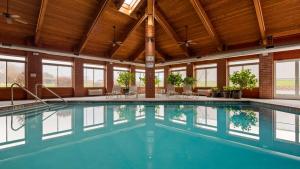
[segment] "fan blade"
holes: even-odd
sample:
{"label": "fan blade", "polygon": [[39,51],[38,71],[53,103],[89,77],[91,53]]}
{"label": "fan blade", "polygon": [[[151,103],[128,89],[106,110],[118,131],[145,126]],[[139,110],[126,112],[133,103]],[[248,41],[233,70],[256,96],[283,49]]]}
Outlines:
{"label": "fan blade", "polygon": [[193,42],[193,40],[189,40],[186,42],[191,43]]}
{"label": "fan blade", "polygon": [[15,21],[23,24],[29,24],[25,21],[20,19],[15,19]]}
{"label": "fan blade", "polygon": [[179,45],[181,45],[185,44],[185,42],[178,42]]}
{"label": "fan blade", "polygon": [[190,42],[191,45],[199,44],[195,42]]}
{"label": "fan blade", "polygon": [[122,45],[124,43],[120,41],[115,42],[119,45]]}
{"label": "fan blade", "polygon": [[11,18],[15,18],[16,19],[21,17],[18,15],[10,15]]}

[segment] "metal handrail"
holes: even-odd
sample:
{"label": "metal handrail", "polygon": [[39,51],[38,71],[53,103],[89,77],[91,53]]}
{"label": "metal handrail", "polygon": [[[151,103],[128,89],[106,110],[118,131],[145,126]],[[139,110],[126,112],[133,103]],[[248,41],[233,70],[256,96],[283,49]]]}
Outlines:
{"label": "metal handrail", "polygon": [[18,86],[19,87],[27,93],[29,94],[37,100],[38,100],[47,106],[48,106],[49,110],[51,108],[49,104],[48,104],[37,96],[24,87],[17,83],[13,83],[11,86],[11,105],[13,106],[13,110],[14,108],[14,86]]}
{"label": "metal handrail", "polygon": [[35,87],[35,94],[38,95],[38,86],[40,86],[44,88],[54,95],[55,96],[60,99],[66,103],[68,102],[60,96],[58,94],[51,90],[47,87],[42,84],[36,84]]}

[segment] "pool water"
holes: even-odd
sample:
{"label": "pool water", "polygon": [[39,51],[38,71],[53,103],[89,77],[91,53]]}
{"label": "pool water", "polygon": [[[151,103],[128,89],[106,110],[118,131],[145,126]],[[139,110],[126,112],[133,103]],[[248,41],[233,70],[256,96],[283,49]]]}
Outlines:
{"label": "pool water", "polygon": [[234,104],[222,103],[204,103],[198,102],[190,103],[184,102],[166,103],[162,102],[152,103],[87,103],[80,102],[58,107],[50,111],[46,110],[24,111],[13,115],[9,112],[0,116],[0,169],[7,169],[197,169],[201,168],[210,169],[293,169],[300,168],[300,137],[299,116],[297,112],[291,113],[280,110],[275,110],[262,106],[256,106],[249,103],[238,103]]}

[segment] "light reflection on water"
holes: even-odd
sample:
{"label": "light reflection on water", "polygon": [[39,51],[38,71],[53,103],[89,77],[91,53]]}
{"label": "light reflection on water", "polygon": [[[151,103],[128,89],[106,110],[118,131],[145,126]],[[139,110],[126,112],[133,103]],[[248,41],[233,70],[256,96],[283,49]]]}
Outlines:
{"label": "light reflection on water", "polygon": [[[50,168],[54,166],[65,165],[70,166],[62,162],[55,164],[49,165],[46,159],[56,155],[60,156],[68,154],[69,159],[62,158],[57,161],[75,159],[84,164],[72,166],[77,169],[83,166],[91,166],[88,168],[99,168],[99,163],[86,158],[100,153],[103,161],[110,168],[130,167],[145,168],[150,166],[154,168],[168,167],[175,168],[196,168],[201,165],[197,163],[202,160],[204,167],[216,168],[222,167],[222,163],[212,164],[208,162],[218,157],[223,161],[228,158],[228,154],[234,155],[235,163],[231,168],[238,168],[238,164],[242,165],[246,157],[258,160],[262,168],[268,168],[281,166],[285,168],[291,168],[300,164],[300,141],[299,115],[281,111],[264,108],[252,107],[248,105],[215,105],[191,104],[164,104],[128,105],[124,104],[118,105],[107,105],[96,103],[98,104],[86,104],[72,105],[56,111],[30,112],[23,114],[0,116],[0,168],[18,168],[21,164],[29,168]],[[30,163],[33,158],[41,159],[40,165]],[[133,161],[124,164],[127,158],[131,157],[140,162]],[[173,160],[175,164],[168,164],[162,160]],[[94,151],[99,145],[103,153]],[[248,164],[250,168],[256,168],[255,164]],[[116,162],[111,156],[115,156],[120,159]],[[119,156],[118,150],[122,152],[123,158]],[[112,166],[111,161],[117,163]],[[245,155],[240,157],[239,152]],[[84,162],[78,159],[85,158]],[[33,117],[32,113],[38,114]],[[207,152],[204,156],[202,151]],[[196,166],[187,165],[190,163]]]}

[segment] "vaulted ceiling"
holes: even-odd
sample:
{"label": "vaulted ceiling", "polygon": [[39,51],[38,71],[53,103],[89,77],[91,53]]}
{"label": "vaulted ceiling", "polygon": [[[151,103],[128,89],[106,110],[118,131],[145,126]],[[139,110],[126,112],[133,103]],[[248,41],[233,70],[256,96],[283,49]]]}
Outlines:
{"label": "vaulted ceiling", "polygon": [[[300,0],[178,0],[156,0],[155,30],[156,38],[156,61],[161,62],[179,59],[246,47],[257,47],[266,44],[266,38],[272,34],[275,45],[278,43],[300,41]],[[4,17],[0,17],[0,42],[34,46],[42,48],[69,51],[79,54],[86,54],[103,57],[139,62],[144,62],[145,12],[146,0],[142,0],[130,16],[119,11],[116,4],[119,0],[10,0],[10,13],[19,15],[29,23],[25,25],[18,23],[6,24]],[[188,28],[188,39],[196,42],[189,47],[181,46],[177,43],[186,39],[185,28],[186,24]],[[122,41],[123,45],[113,47],[111,43],[114,37],[113,26],[117,27],[117,40]],[[1,0],[0,5],[0,12],[4,12],[6,8],[6,0]]]}

